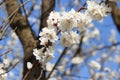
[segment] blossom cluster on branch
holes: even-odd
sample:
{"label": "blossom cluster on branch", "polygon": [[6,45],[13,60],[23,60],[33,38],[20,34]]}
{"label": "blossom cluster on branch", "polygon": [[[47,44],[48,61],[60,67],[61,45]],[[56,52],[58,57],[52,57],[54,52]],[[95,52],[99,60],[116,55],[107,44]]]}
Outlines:
{"label": "blossom cluster on branch", "polygon": [[91,25],[93,20],[97,20],[102,21],[104,17],[105,17],[111,12],[111,8],[109,7],[104,3],[98,3],[94,1],[89,1],[89,0],[86,2],[87,4],[86,8],[87,7],[84,11],[80,12],[78,12],[73,9],[71,9],[71,10],[67,12],[63,11],[64,12],[58,12],[52,11],[49,16],[47,22],[48,27],[47,25],[47,27],[43,28],[39,35],[40,36],[39,41],[40,39],[40,45],[41,45],[45,46],[40,49],[35,49],[34,48],[33,53],[37,60],[43,64],[47,63],[49,61],[53,58],[54,58],[55,44],[57,40],[60,40],[61,45],[64,47],[69,47],[74,44],[78,44],[80,43],[81,33],[85,31],[87,28],[87,27]]}

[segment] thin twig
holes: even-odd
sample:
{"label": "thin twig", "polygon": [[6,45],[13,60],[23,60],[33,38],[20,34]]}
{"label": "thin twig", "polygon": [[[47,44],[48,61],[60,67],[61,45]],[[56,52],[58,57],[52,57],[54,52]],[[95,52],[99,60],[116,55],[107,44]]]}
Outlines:
{"label": "thin twig", "polygon": [[36,5],[36,0],[34,0],[31,8],[30,7],[30,11],[29,11],[27,16],[30,16],[34,9],[35,3]]}
{"label": "thin twig", "polygon": [[[25,1],[22,5],[21,3],[20,6],[13,11],[14,12],[9,15],[11,16],[8,16],[8,17],[4,22],[3,24],[7,22],[7,20],[8,22],[10,18],[20,9],[23,5],[27,4],[30,0]],[[3,25],[2,24],[2,26],[3,26]]]}
{"label": "thin twig", "polygon": [[27,77],[31,71],[31,69],[29,70],[28,71],[25,75],[23,79],[24,80],[26,80]]}
{"label": "thin twig", "polygon": [[120,42],[119,42],[112,44],[112,45],[100,47],[99,49],[99,47],[91,50],[86,53],[91,53],[95,51],[104,49],[113,47],[114,46],[120,45]]}
{"label": "thin twig", "polygon": [[0,38],[1,40],[2,38],[2,37],[5,33],[9,27],[9,23],[10,25],[14,19],[16,15],[16,13],[9,22],[4,25],[6,27],[4,27],[2,31],[1,29]]}
{"label": "thin twig", "polygon": [[46,80],[48,80],[57,66],[59,63],[61,59],[62,59],[66,52],[68,48],[65,48],[59,58],[55,64],[53,68],[47,77]]}
{"label": "thin twig", "polygon": [[78,13],[79,12],[84,9],[87,9],[85,7],[87,3],[86,2],[78,9]]}
{"label": "thin twig", "polygon": [[0,75],[4,75],[4,74],[9,72],[16,67],[16,66],[20,61],[20,60],[13,65],[12,66],[11,68],[4,72],[0,74]]}
{"label": "thin twig", "polygon": [[11,51],[12,51],[12,49],[8,49],[7,51],[2,54],[0,54],[0,57],[7,54]]}
{"label": "thin twig", "polygon": [[[28,18],[28,16],[26,12],[25,6],[24,5],[22,6],[26,19],[27,23],[29,23]],[[22,4],[24,4],[23,0],[20,0]]]}

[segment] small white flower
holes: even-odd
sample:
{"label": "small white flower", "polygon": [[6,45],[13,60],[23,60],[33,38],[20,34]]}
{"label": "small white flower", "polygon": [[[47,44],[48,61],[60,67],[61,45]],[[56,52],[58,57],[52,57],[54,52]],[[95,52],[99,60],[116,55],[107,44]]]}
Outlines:
{"label": "small white flower", "polygon": [[94,20],[101,20],[106,16],[108,12],[111,12],[111,8],[107,8],[109,7],[105,5],[105,3],[100,4],[94,1],[87,1],[88,7],[87,6],[87,11]]}
{"label": "small white flower", "polygon": [[115,55],[114,62],[119,63],[120,63],[120,55]]}
{"label": "small white flower", "polygon": [[34,66],[33,65],[31,62],[27,62],[27,68],[30,69]]}
{"label": "small white flower", "polygon": [[93,28],[95,29],[91,32],[91,38],[93,38],[100,35],[100,33],[98,29],[97,28]]}
{"label": "small white flower", "polygon": [[40,60],[42,55],[43,55],[43,48],[41,49],[37,50],[39,49],[33,49],[33,55],[35,56],[37,60]]}
{"label": "small white flower", "polygon": [[46,63],[54,58],[54,55],[53,54],[49,54],[44,57],[44,60],[45,58],[44,63]]}
{"label": "small white flower", "polygon": [[111,77],[116,77],[116,73],[118,72],[115,71],[111,71],[110,74]]}
{"label": "small white flower", "polygon": [[61,45],[64,47],[70,47],[71,45],[70,36],[67,32],[63,32],[65,33],[62,33],[62,35],[60,39]]}
{"label": "small white flower", "polygon": [[89,38],[90,37],[86,36],[83,38],[83,42],[87,45],[89,44]]}
{"label": "small white flower", "polygon": [[101,65],[97,62],[93,60],[89,62],[89,66],[96,69],[100,70],[101,69]]}
{"label": "small white flower", "polygon": [[53,28],[59,27],[60,25],[60,16],[59,12],[52,11],[49,16],[47,21],[48,27]]}
{"label": "small white flower", "polygon": [[62,12],[61,15],[62,15],[60,19],[60,29],[63,31],[71,31],[76,24],[75,20],[73,16],[73,15],[70,14],[74,14],[74,11],[70,11],[72,12]]}
{"label": "small white flower", "polygon": [[78,44],[80,41],[80,37],[77,33],[77,32],[70,31],[70,35],[71,39],[70,39],[72,44]]}
{"label": "small white flower", "polygon": [[61,43],[63,47],[69,47],[74,44],[78,44],[80,40],[80,38],[78,34],[76,32],[70,31],[69,33],[67,32],[62,33],[62,35],[60,39]]}
{"label": "small white flower", "polygon": [[78,64],[82,63],[84,59],[81,57],[74,57],[72,60],[73,65],[74,64]]}
{"label": "small white flower", "polygon": [[53,77],[52,77],[47,80],[59,80],[57,78]]}
{"label": "small white flower", "polygon": [[28,19],[29,21],[34,23],[37,22],[37,19],[33,17],[28,17]]}
{"label": "small white flower", "polygon": [[17,38],[18,40],[18,38],[15,32],[13,32],[11,36],[12,38],[16,40]]}
{"label": "small white flower", "polygon": [[65,66],[62,65],[57,67],[60,72],[63,72],[65,70]]}
{"label": "small white flower", "polygon": [[113,29],[111,29],[111,34],[109,38],[109,42],[114,43],[116,43],[116,31]]}
{"label": "small white flower", "polygon": [[8,68],[10,65],[11,60],[7,58],[5,59],[3,59],[4,68]]}
{"label": "small white flower", "polygon": [[49,46],[49,47],[45,49],[45,47],[44,47],[40,49],[33,49],[33,55],[37,58],[35,59],[40,61],[38,62],[41,62],[44,66],[45,64],[46,63],[52,59],[54,58],[54,46]]}
{"label": "small white flower", "polygon": [[102,58],[106,59],[108,57],[107,53],[103,52],[105,53],[102,53]]}
{"label": "small white flower", "polygon": [[47,71],[51,71],[54,65],[55,64],[53,64],[49,62],[47,63],[46,64],[46,69]]}
{"label": "small white flower", "polygon": [[74,0],[74,3],[76,6],[79,5],[79,0]]}
{"label": "small white flower", "polygon": [[57,40],[58,40],[58,36],[56,34],[55,30],[50,28],[46,28],[48,27],[44,28],[43,27],[42,32],[40,32],[39,36],[40,36],[39,40],[41,41],[41,45],[47,45],[45,44],[49,41],[53,43]]}
{"label": "small white flower", "polygon": [[95,74],[93,78],[95,80],[99,80],[97,79],[102,78],[104,80],[109,80],[107,79],[106,79],[106,75],[107,77],[106,73],[102,72],[99,72],[95,73]]}
{"label": "small white flower", "polygon": [[7,80],[7,74],[5,70],[0,68],[0,74],[3,74],[1,75],[0,76],[0,80]]}
{"label": "small white flower", "polygon": [[12,61],[12,65],[14,65],[20,61],[20,59],[16,58]]}
{"label": "small white flower", "polygon": [[77,26],[79,29],[79,31],[83,31],[86,30],[86,29],[91,22],[93,20],[86,14],[88,13],[79,13],[79,16],[78,14],[76,21],[77,19]]}
{"label": "small white flower", "polygon": [[15,72],[10,72],[9,73],[8,72],[9,78],[13,78],[15,76],[14,73]]}
{"label": "small white flower", "polygon": [[51,46],[47,48],[46,47],[46,52],[44,53],[45,57],[44,56],[45,60],[45,64],[46,63],[54,58],[54,48],[55,47]]}
{"label": "small white flower", "polygon": [[109,72],[111,72],[111,69],[109,67],[105,67],[104,70],[104,71]]}
{"label": "small white flower", "polygon": [[34,8],[36,10],[40,10],[41,7],[39,5],[35,5]]}

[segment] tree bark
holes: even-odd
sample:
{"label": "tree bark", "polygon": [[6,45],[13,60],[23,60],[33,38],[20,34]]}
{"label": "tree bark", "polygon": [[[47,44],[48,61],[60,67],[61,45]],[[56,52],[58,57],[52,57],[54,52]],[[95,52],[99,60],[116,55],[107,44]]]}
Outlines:
{"label": "tree bark", "polygon": [[41,8],[42,6],[41,15],[40,22],[41,20],[40,31],[43,30],[41,29],[48,26],[46,21],[48,17],[50,12],[54,10],[55,2],[55,0],[42,0],[42,4]]}
{"label": "tree bark", "polygon": [[117,3],[109,1],[107,1],[108,5],[112,8],[112,14],[113,20],[119,32],[120,32],[120,10],[117,5]]}

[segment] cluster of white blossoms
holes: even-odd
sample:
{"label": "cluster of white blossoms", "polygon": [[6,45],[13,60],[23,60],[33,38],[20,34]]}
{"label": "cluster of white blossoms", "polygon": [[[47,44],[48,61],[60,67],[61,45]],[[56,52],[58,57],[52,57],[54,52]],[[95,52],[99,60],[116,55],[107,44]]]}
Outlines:
{"label": "cluster of white blossoms", "polygon": [[92,20],[100,20],[100,21],[111,12],[111,8],[110,8],[106,5],[104,3],[100,4],[94,1],[87,1],[87,6],[86,10],[82,12],[78,12],[73,9],[71,9],[71,10],[67,12],[63,11],[64,12],[58,12],[52,11],[49,16],[47,22],[47,27],[43,28],[39,35],[40,36],[39,41],[40,39],[40,45],[42,45],[44,46],[40,49],[36,49],[32,50],[34,51],[33,53],[37,60],[38,60],[42,63],[44,64],[46,63],[54,57],[55,45],[56,41],[59,40],[60,40],[61,45],[64,47],[69,47],[74,44],[79,44],[81,36],[80,37],[81,32],[86,30],[88,26],[92,23]]}
{"label": "cluster of white blossoms", "polygon": [[65,47],[68,47],[72,45],[73,44],[79,44],[80,39],[79,35],[75,32],[71,31],[72,32],[67,33],[69,32],[65,32],[61,33],[62,35],[60,39],[61,45]]}
{"label": "cluster of white blossoms", "polygon": [[58,36],[56,34],[55,30],[51,28],[52,29],[48,28],[43,28],[41,33],[39,34],[40,38],[39,40],[42,42],[39,44],[44,45],[45,45],[45,47],[48,42],[49,41],[53,43],[55,43],[56,40],[58,40]]}
{"label": "cluster of white blossoms", "polygon": [[[39,60],[43,65],[49,61],[54,58],[54,48],[53,47],[49,47],[45,49],[45,47],[43,47],[42,49],[33,49],[33,55],[35,56],[37,60]],[[45,49],[45,50],[44,49]],[[45,51],[45,52],[44,52]]]}
{"label": "cluster of white blossoms", "polygon": [[0,65],[0,72],[1,76],[0,74],[0,80],[6,80],[7,75],[5,70],[1,68],[4,67]]}
{"label": "cluster of white blossoms", "polygon": [[94,1],[87,1],[88,6],[87,10],[90,16],[90,18],[91,16],[93,20],[102,20],[106,15],[107,17],[108,13],[112,12],[111,11],[111,8],[107,8],[109,7],[104,4],[106,3],[102,3],[100,4]]}
{"label": "cluster of white blossoms", "polygon": [[9,63],[8,59],[4,59],[2,63],[0,63],[0,80],[6,80],[7,76],[6,69],[7,67],[8,69]]}

